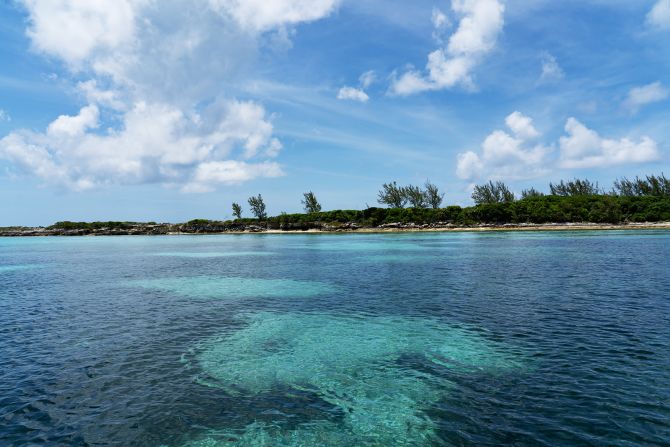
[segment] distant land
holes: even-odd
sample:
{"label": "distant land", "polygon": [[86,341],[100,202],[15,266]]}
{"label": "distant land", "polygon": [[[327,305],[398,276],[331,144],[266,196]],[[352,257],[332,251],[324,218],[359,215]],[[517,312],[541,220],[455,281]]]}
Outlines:
{"label": "distant land", "polygon": [[384,184],[378,194],[378,202],[388,208],[369,207],[363,210],[337,210],[323,212],[315,194],[310,191],[303,194],[304,213],[267,216],[265,202],[260,194],[249,198],[248,203],[254,218],[242,218],[243,207],[235,201],[232,205],[234,220],[216,220],[196,219],[183,223],[132,222],[119,221],[93,222],[61,221],[47,227],[0,227],[0,236],[59,236],[203,234],[278,232],[332,232],[494,230],[505,229],[534,230],[670,228],[670,180],[664,174],[617,180],[609,193],[588,179],[577,179],[548,185],[552,194],[545,194],[533,188],[522,191],[520,200],[501,180],[475,186],[472,195],[475,205],[470,207],[452,206],[442,207],[444,195],[428,180],[423,187],[415,185],[400,186],[393,182]]}
{"label": "distant land", "polygon": [[482,203],[471,207],[449,206],[442,208],[368,208],[364,210],[341,210],[295,214],[283,214],[271,217],[257,218],[242,218],[222,221],[197,219],[183,223],[127,222],[59,222],[47,227],[0,227],[0,236],[74,236],[97,235],[157,235],[180,234],[259,233],[308,232],[440,231],[531,230],[620,229],[670,228],[670,197],[656,196],[577,195],[571,196],[543,195],[526,197],[515,201],[499,203]]}

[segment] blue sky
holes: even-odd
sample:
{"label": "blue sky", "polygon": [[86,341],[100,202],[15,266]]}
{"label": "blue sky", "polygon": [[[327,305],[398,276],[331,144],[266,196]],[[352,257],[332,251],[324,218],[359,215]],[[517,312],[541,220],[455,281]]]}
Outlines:
{"label": "blue sky", "polygon": [[28,0],[0,2],[0,225],[39,225],[61,220],[135,220],[180,221],[192,218],[229,218],[231,203],[262,192],[271,214],[299,211],[302,192],[313,190],[326,209],[375,207],[377,190],[385,181],[422,184],[429,178],[446,192],[445,203],[467,205],[473,184],[501,178],[518,191],[532,185],[545,190],[550,181],[583,176],[608,186],[616,177],[670,171],[670,0],[631,1],[412,0],[216,0],[156,2],[149,0]]}

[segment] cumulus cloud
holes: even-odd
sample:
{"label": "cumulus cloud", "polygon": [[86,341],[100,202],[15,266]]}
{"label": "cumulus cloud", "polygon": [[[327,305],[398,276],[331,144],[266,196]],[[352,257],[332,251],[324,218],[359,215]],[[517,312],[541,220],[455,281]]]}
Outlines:
{"label": "cumulus cloud", "polygon": [[92,129],[98,127],[99,112],[97,106],[93,105],[89,105],[81,109],[78,115],[74,116],[65,115],[61,115],[48,126],[47,131],[47,135],[57,137],[63,135],[63,136],[72,137],[83,135],[88,129]]}
{"label": "cumulus cloud", "polygon": [[507,126],[520,138],[524,140],[530,140],[539,136],[541,134],[534,128],[532,118],[528,117],[517,111],[507,116],[505,121]]}
{"label": "cumulus cloud", "polygon": [[667,89],[663,87],[661,83],[657,81],[640,87],[636,87],[630,90],[626,99],[624,102],[624,106],[633,113],[636,113],[642,106],[667,99],[670,93]]}
{"label": "cumulus cloud", "polygon": [[84,82],[79,82],[76,87],[85,97],[88,103],[92,104],[96,104],[118,110],[124,109],[125,105],[121,98],[119,96],[119,92],[112,90],[106,90],[98,87],[96,80],[89,80]]}
{"label": "cumulus cloud", "polygon": [[548,82],[558,80],[564,78],[564,73],[562,69],[558,63],[555,57],[549,53],[544,53],[541,59],[542,65],[541,67],[540,82]]}
{"label": "cumulus cloud", "polygon": [[283,174],[281,167],[274,159],[282,149],[281,142],[273,136],[272,118],[259,103],[237,100],[231,86],[253,62],[262,33],[319,19],[331,13],[337,5],[337,0],[279,0],[271,2],[248,0],[204,0],[161,3],[148,0],[88,1],[58,0],[22,0],[29,15],[27,34],[35,51],[62,62],[80,81],[75,86],[87,102],[78,113],[60,115],[42,132],[17,129],[0,140],[0,157],[7,159],[17,168],[44,180],[78,190],[116,183],[129,184],[155,182],[181,187],[185,192],[209,191],[217,186],[247,181],[257,177],[275,177]]}
{"label": "cumulus cloud", "polygon": [[372,69],[362,74],[359,78],[359,86],[358,88],[347,86],[342,87],[338,92],[337,99],[344,100],[350,100],[362,102],[368,102],[369,97],[365,90],[371,86],[376,80],[376,74]]}
{"label": "cumulus cloud", "polygon": [[8,112],[2,109],[0,109],[0,122],[9,122],[11,121],[11,117]]}
{"label": "cumulus cloud", "polygon": [[[264,108],[250,102],[228,101],[211,105],[200,114],[184,114],[180,109],[164,104],[137,103],[123,115],[124,128],[98,133],[88,132],[99,124],[96,106],[86,106],[75,116],[61,116],[51,123],[45,133],[17,131],[0,140],[0,153],[16,165],[46,181],[53,181],[76,190],[81,190],[112,183],[130,184],[148,182],[186,185],[183,189],[194,190],[192,184],[197,184],[200,191],[209,191],[218,183],[230,184],[252,179],[255,175],[279,176],[282,171],[278,164],[267,160],[276,153],[279,142],[272,137],[272,125],[266,120]],[[203,175],[202,166],[219,166],[227,166],[226,176]],[[228,160],[232,153],[238,147],[242,148],[237,160]],[[247,162],[260,156],[264,160],[254,163]],[[230,171],[236,168],[240,169],[239,176]]]}
{"label": "cumulus cloud", "polygon": [[215,10],[232,16],[242,27],[255,31],[265,31],[273,28],[321,19],[333,12],[340,0],[274,0],[270,1],[264,0],[210,0],[210,3]]}
{"label": "cumulus cloud", "polygon": [[337,98],[341,100],[352,100],[362,102],[366,102],[369,100],[369,96],[361,89],[353,88],[354,87],[345,86],[340,89],[338,93]]}
{"label": "cumulus cloud", "polygon": [[[510,132],[496,130],[489,134],[482,143],[480,152],[468,151],[457,155],[457,175],[464,180],[473,181],[480,178],[505,179],[509,180],[529,178],[544,175],[556,167],[568,169],[603,167],[622,164],[643,163],[657,160],[660,155],[656,142],[645,136],[636,142],[628,138],[616,139],[603,138],[595,131],[586,127],[575,118],[569,118],[565,125],[566,135],[560,137],[558,144],[544,145],[535,141],[542,136],[534,126],[531,118],[518,112],[512,112],[505,120]],[[557,145],[558,155],[554,152]]]}
{"label": "cumulus cloud", "polygon": [[457,174],[460,178],[471,181],[481,177],[514,179],[535,177],[547,172],[544,163],[550,150],[539,144],[532,143],[540,134],[533,125],[532,119],[516,111],[506,117],[506,124],[512,134],[501,130],[496,130],[486,137],[481,146],[481,153],[470,151],[458,154],[457,159]]}
{"label": "cumulus cloud", "polygon": [[647,16],[647,23],[651,26],[658,29],[665,30],[670,30],[670,0],[658,0],[657,2]]}
{"label": "cumulus cloud", "polygon": [[584,168],[601,167],[633,163],[643,163],[657,160],[660,156],[656,142],[647,136],[642,137],[638,143],[625,137],[619,140],[603,138],[595,131],[588,128],[571,116],[566,122],[565,129],[567,136],[560,137],[560,160],[562,168]]}
{"label": "cumulus cloud", "polygon": [[35,49],[46,54],[57,57],[71,64],[76,65],[97,50],[112,51],[122,46],[131,44],[135,33],[135,14],[139,1],[127,0],[119,0],[112,3],[101,0],[82,1],[78,2],[67,0],[23,0],[30,13],[31,26],[26,31]]}
{"label": "cumulus cloud", "polygon": [[[438,49],[429,54],[425,72],[413,70],[409,71],[394,79],[390,89],[391,93],[399,95],[409,95],[423,91],[450,88],[460,85],[469,88],[473,86],[472,71],[481,61],[486,54],[493,50],[504,23],[504,5],[498,0],[452,0],[452,10],[460,19],[457,29],[450,37],[446,46]],[[433,23],[442,25],[441,20],[433,19]]]}

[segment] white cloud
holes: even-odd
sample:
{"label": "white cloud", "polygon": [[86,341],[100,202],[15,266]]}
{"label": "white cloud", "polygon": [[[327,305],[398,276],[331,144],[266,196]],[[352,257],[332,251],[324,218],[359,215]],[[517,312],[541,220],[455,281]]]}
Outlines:
{"label": "white cloud", "polygon": [[655,82],[639,87],[635,87],[629,91],[627,98],[624,102],[624,106],[633,113],[637,112],[642,106],[667,99],[670,93],[666,88],[664,88],[660,82]]}
{"label": "white cloud", "polygon": [[369,70],[361,75],[359,78],[359,81],[362,89],[366,89],[370,87],[376,80],[376,74],[373,70]]}
{"label": "white cloud", "polygon": [[[138,103],[123,115],[123,128],[99,133],[91,132],[97,125],[97,109],[93,106],[84,107],[77,116],[61,116],[52,123],[45,134],[17,130],[0,141],[0,155],[27,171],[46,181],[57,183],[77,190],[86,189],[110,183],[128,183],[159,182],[167,184],[199,184],[202,191],[210,190],[218,183],[228,184],[253,178],[253,174],[277,176],[282,172],[278,165],[268,160],[278,149],[279,142],[272,137],[272,125],[266,120],[264,108],[251,102],[227,101],[213,104],[201,113],[186,114],[171,105]],[[210,166],[205,172],[212,172],[211,166],[228,166],[225,175],[203,176],[201,166]],[[258,160],[254,162],[228,159],[237,150],[239,159]],[[237,174],[233,171],[237,168],[241,171]]]}
{"label": "white cloud", "polygon": [[533,125],[533,121],[532,118],[528,117],[517,111],[507,116],[505,121],[507,126],[520,138],[524,140],[529,140],[537,137],[540,135]]}
{"label": "white cloud", "polygon": [[257,177],[278,177],[284,175],[279,164],[272,162],[266,162],[254,164],[250,164],[242,161],[231,160],[210,162],[199,165],[191,181],[183,187],[183,192],[209,192],[213,190],[211,184],[239,184]]}
{"label": "white cloud", "polygon": [[429,54],[426,69],[427,73],[412,70],[405,73],[393,81],[390,92],[399,95],[408,95],[427,90],[438,90],[462,85],[470,89],[474,84],[470,73],[481,61],[484,56],[493,50],[504,23],[504,5],[498,0],[452,0],[452,9],[456,15],[461,17],[457,30],[450,36],[447,46],[436,50]]}
{"label": "white cloud", "polygon": [[2,109],[0,109],[0,122],[9,122],[11,121],[11,117],[8,112]]}
{"label": "white cloud", "polygon": [[564,77],[564,73],[562,69],[554,56],[548,53],[544,53],[542,56],[542,69],[540,77],[540,82],[547,82],[561,79]]}
{"label": "white cloud", "polygon": [[27,33],[35,49],[50,55],[58,57],[71,64],[76,65],[97,50],[109,51],[131,43],[135,33],[135,10],[140,1],[126,0],[119,0],[112,2],[101,0],[76,1],[68,0],[22,0],[30,13],[30,26]]}
{"label": "white cloud", "polygon": [[434,8],[432,12],[431,21],[434,28],[439,29],[447,25],[449,21],[448,17],[438,8]]}
{"label": "white cloud", "polygon": [[470,151],[457,155],[457,174],[461,179],[474,180],[481,177],[515,179],[536,177],[546,172],[544,163],[550,150],[542,145],[530,143],[540,135],[532,123],[532,119],[516,111],[506,117],[506,123],[513,135],[501,130],[496,130],[486,137],[482,144],[481,153]]}
{"label": "white cloud", "polygon": [[340,0],[211,0],[210,3],[215,10],[231,15],[243,28],[255,31],[266,31],[273,28],[317,20],[330,15],[338,5]]}
{"label": "white cloud", "polygon": [[96,104],[118,110],[124,109],[125,105],[119,96],[119,92],[112,90],[104,90],[99,88],[95,80],[89,80],[87,81],[78,83],[77,88],[86,98],[90,104]]}
{"label": "white cloud", "polygon": [[437,8],[433,8],[431,16],[431,22],[433,26],[433,31],[432,36],[435,41],[441,45],[444,44],[444,36],[446,32],[452,25],[452,24],[448,16],[441,10]]}
{"label": "white cloud", "polygon": [[560,153],[561,168],[585,168],[600,167],[633,163],[642,163],[657,160],[660,156],[657,144],[647,136],[642,137],[638,143],[625,137],[619,140],[602,138],[593,130],[589,129],[576,119],[571,117],[566,121],[565,130],[568,135],[560,138]]}
{"label": "white cloud", "polygon": [[367,102],[369,99],[369,97],[363,90],[351,87],[345,86],[340,89],[338,93],[337,98],[341,100],[352,100],[362,102]]}
{"label": "white cloud", "polygon": [[450,26],[450,21],[448,17],[444,12],[437,8],[433,8],[431,17],[431,21],[436,31],[438,31],[446,27]]}
{"label": "white cloud", "polygon": [[484,164],[480,158],[475,152],[467,151],[467,152],[457,154],[457,168],[456,172],[458,177],[462,179],[472,179],[481,177],[484,170]]}
{"label": "white cloud", "polygon": [[368,102],[369,97],[365,90],[376,81],[376,76],[375,71],[371,70],[362,74],[359,78],[360,87],[358,88],[347,86],[342,87],[338,92],[337,99],[344,100],[350,100],[362,102]]}
{"label": "white cloud", "polygon": [[94,105],[90,105],[81,109],[78,115],[75,116],[61,115],[47,127],[47,135],[55,137],[63,136],[68,137],[74,137],[82,135],[88,130],[98,127],[99,109]]}
{"label": "white cloud", "polygon": [[89,79],[74,86],[88,102],[77,114],[57,117],[44,132],[17,130],[0,139],[0,157],[10,160],[16,167],[45,181],[80,190],[113,183],[129,184],[151,182],[180,186],[189,191],[208,191],[220,184],[224,185],[260,177],[274,177],[282,173],[280,165],[273,160],[283,148],[281,142],[273,137],[273,124],[263,106],[253,101],[237,101],[233,87],[253,63],[261,43],[270,43],[260,35],[268,31],[283,31],[288,39],[287,27],[323,18],[335,10],[338,0],[201,0],[174,2],[154,2],[150,0],[86,1],[64,0],[22,0],[29,16],[27,34],[35,51],[60,61],[79,78]]}
{"label": "white cloud", "polygon": [[[574,118],[569,118],[564,126],[567,135],[560,137],[558,144],[544,145],[532,142],[541,135],[532,124],[532,119],[517,111],[506,117],[506,124],[512,133],[496,130],[489,134],[482,143],[480,152],[469,151],[458,154],[456,174],[462,179],[472,181],[480,178],[507,179],[511,180],[537,177],[546,174],[555,168],[570,169],[605,167],[615,165],[650,162],[658,159],[660,155],[656,142],[645,136],[636,142],[626,137],[618,140],[603,138],[595,130],[589,129]],[[552,155],[557,145],[560,153]]]}
{"label": "white cloud", "polygon": [[666,30],[670,29],[670,0],[658,0],[657,2],[647,16],[647,23],[651,26],[659,29]]}

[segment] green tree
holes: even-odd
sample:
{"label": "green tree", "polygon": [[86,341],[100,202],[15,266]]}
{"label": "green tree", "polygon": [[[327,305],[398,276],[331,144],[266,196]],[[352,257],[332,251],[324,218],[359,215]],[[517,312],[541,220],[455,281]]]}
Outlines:
{"label": "green tree", "polygon": [[425,195],[426,201],[429,206],[434,209],[439,209],[443,201],[444,195],[440,193],[438,187],[430,182],[431,181],[426,181],[425,186]]}
{"label": "green tree", "polygon": [[426,194],[419,186],[409,185],[409,186],[401,188],[405,199],[409,204],[412,208],[427,208],[427,200]]}
{"label": "green tree", "polygon": [[522,191],[521,195],[522,199],[532,198],[539,197],[543,197],[544,193],[541,192],[532,187],[531,188],[522,190]]}
{"label": "green tree", "polygon": [[320,212],[322,208],[317,199],[315,195],[312,191],[310,191],[303,194],[304,198],[301,201],[304,207],[305,213],[315,213]]}
{"label": "green tree", "polygon": [[242,207],[237,202],[233,202],[232,205],[233,215],[236,219],[240,219],[242,214]]}
{"label": "green tree", "polygon": [[262,220],[267,217],[266,210],[266,206],[262,198],[261,194],[258,194],[258,196],[253,196],[248,199],[248,202],[251,209],[252,213],[257,219]]}
{"label": "green tree", "polygon": [[551,194],[559,196],[590,196],[602,194],[603,190],[599,187],[597,182],[593,183],[586,179],[576,179],[565,182],[562,180],[556,184],[550,183]]}
{"label": "green tree", "polygon": [[487,184],[475,186],[471,197],[477,205],[485,204],[506,203],[514,202],[515,198],[514,195],[504,183],[500,181],[494,183],[490,180]]}
{"label": "green tree", "polygon": [[637,177],[633,180],[630,180],[625,177],[614,182],[613,194],[620,196],[647,196],[670,197],[670,180],[663,173],[660,175],[649,175],[644,179]]}
{"label": "green tree", "polygon": [[383,184],[382,189],[378,193],[378,203],[387,205],[390,208],[403,208],[407,202],[405,193],[404,188],[397,186],[395,181],[387,184]]}

